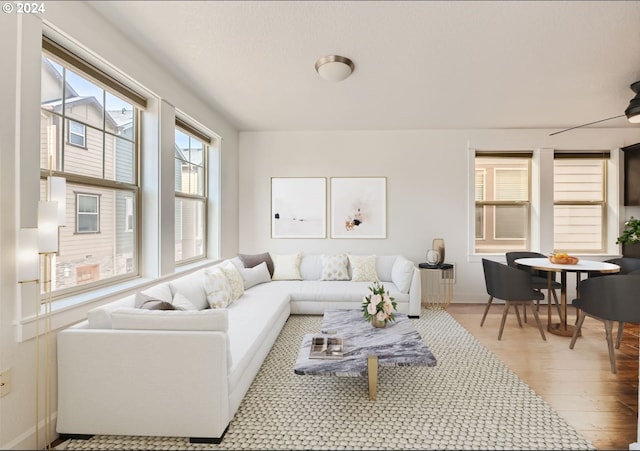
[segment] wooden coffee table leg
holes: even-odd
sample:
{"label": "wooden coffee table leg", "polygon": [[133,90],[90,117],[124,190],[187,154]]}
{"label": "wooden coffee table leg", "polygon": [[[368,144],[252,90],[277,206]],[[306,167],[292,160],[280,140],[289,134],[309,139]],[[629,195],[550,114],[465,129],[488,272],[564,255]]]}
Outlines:
{"label": "wooden coffee table leg", "polygon": [[369,394],[369,400],[376,400],[377,387],[378,359],[376,355],[369,355],[367,358],[368,384]]}

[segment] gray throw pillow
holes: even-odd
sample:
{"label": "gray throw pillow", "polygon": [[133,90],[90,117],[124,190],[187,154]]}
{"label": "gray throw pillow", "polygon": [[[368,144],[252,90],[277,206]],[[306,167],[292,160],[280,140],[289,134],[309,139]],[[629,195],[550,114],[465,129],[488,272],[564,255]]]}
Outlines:
{"label": "gray throw pillow", "polygon": [[175,306],[169,302],[158,300],[148,300],[142,304],[140,308],[150,310],[177,310]]}
{"label": "gray throw pillow", "polygon": [[261,254],[239,254],[238,256],[242,262],[245,268],[252,268],[258,265],[263,262],[265,262],[270,275],[272,278],[274,271],[274,266],[270,253],[266,252]]}

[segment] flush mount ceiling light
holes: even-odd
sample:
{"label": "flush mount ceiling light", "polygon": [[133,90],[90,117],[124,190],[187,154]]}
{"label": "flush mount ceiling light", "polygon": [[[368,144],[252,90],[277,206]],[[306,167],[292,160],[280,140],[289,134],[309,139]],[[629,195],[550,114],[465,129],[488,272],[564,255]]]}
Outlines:
{"label": "flush mount ceiling light", "polygon": [[630,86],[633,91],[637,94],[630,102],[628,108],[624,111],[630,123],[640,123],[640,81],[637,81]]}
{"label": "flush mount ceiling light", "polygon": [[319,75],[326,80],[333,82],[342,81],[351,75],[355,67],[353,62],[348,58],[337,55],[330,55],[319,58],[314,67]]}

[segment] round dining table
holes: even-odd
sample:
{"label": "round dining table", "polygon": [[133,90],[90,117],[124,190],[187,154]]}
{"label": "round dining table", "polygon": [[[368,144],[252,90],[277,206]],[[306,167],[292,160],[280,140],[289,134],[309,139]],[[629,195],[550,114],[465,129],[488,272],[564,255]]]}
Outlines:
{"label": "round dining table", "polygon": [[548,299],[548,331],[555,335],[565,336],[569,337],[573,335],[574,325],[567,325],[567,278],[566,276],[568,272],[576,273],[576,297],[579,297],[579,288],[580,278],[582,273],[615,273],[621,271],[618,265],[606,262],[580,259],[577,264],[559,264],[553,263],[547,258],[522,258],[514,260],[517,265],[527,266],[536,270],[546,271],[548,276],[548,293],[551,292],[552,273],[560,272],[561,294],[560,308],[561,316],[559,323],[553,323],[551,315],[550,301]]}

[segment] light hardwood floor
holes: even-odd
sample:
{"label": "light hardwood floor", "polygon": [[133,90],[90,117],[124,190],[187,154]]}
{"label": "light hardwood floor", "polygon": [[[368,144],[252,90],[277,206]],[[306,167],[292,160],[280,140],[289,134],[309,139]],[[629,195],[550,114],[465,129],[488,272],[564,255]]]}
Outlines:
{"label": "light hardwood floor", "polygon": [[[505,364],[558,412],[570,424],[599,449],[613,449],[628,450],[630,444],[637,441],[639,342],[639,330],[637,325],[626,324],[620,349],[616,350],[617,374],[611,373],[603,322],[586,317],[584,324],[582,336],[578,338],[573,350],[569,349],[570,338],[549,334],[545,328],[546,342],[542,340],[532,314],[528,311],[528,322],[520,329],[513,308],[509,312],[501,342],[497,337],[504,304],[496,304],[491,307],[484,326],[479,327],[485,304],[470,304],[454,303],[447,306],[447,311],[486,347],[501,359]],[[547,306],[540,305],[540,314],[543,325],[547,324]],[[575,323],[575,309],[569,307],[568,320]]]}

